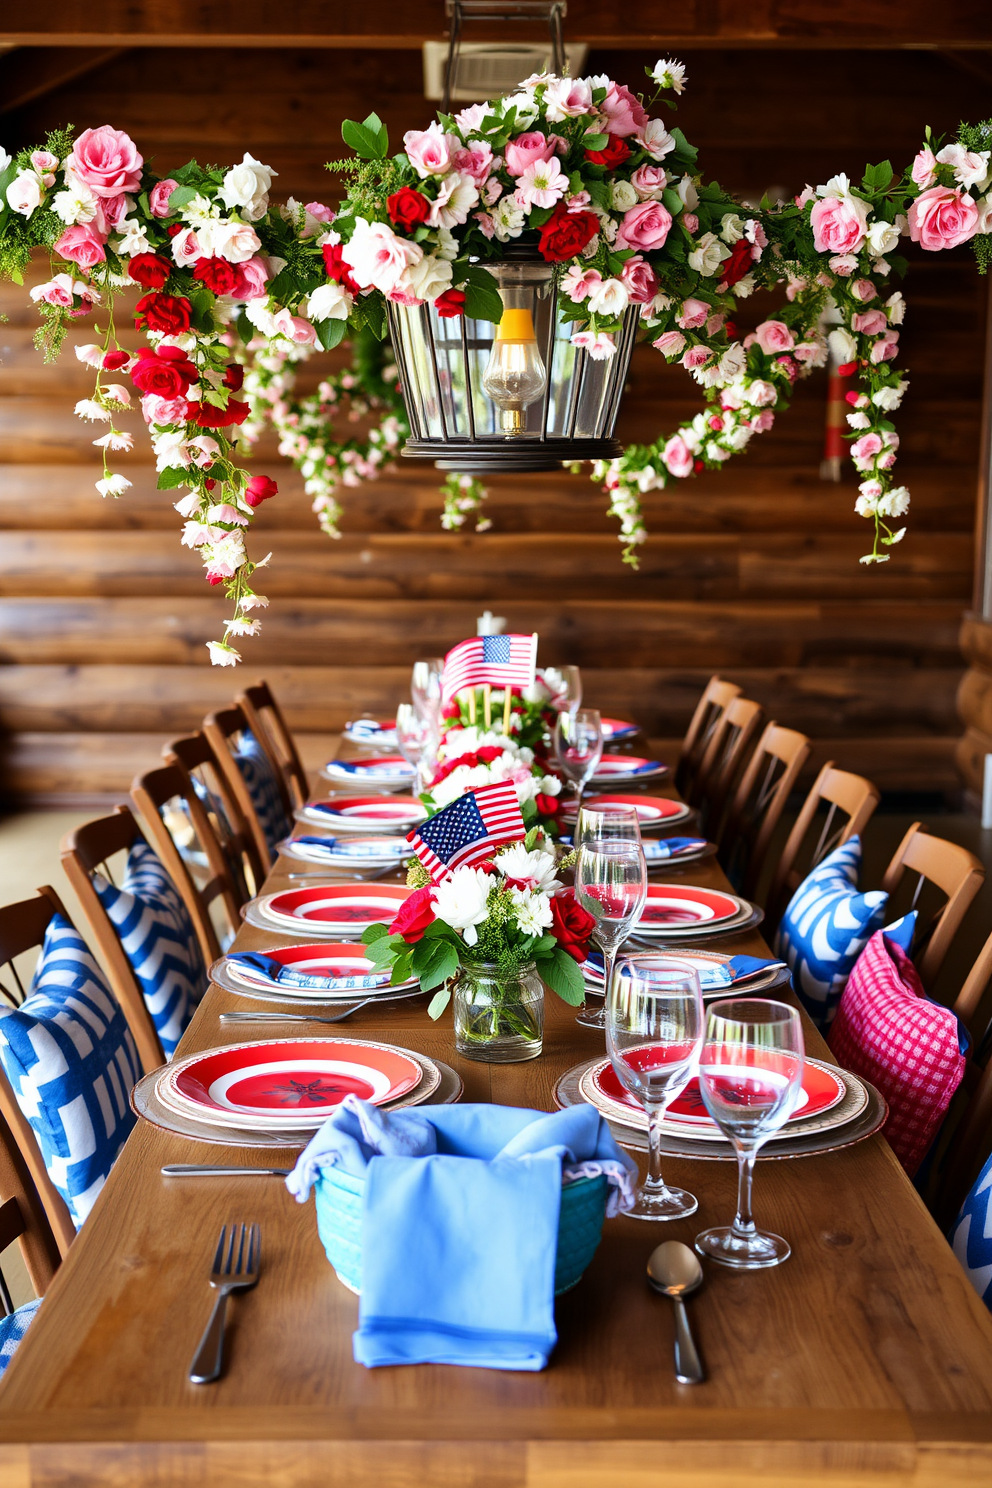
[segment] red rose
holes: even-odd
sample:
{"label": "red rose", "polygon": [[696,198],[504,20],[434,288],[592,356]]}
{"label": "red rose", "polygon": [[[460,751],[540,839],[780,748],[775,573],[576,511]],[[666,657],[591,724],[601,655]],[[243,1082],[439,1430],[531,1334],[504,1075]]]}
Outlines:
{"label": "red rose", "polygon": [[219,295],[228,294],[235,288],[236,278],[234,266],[222,257],[198,258],[193,268],[193,277],[203,283],[214,293]]}
{"label": "red rose", "polygon": [[253,508],[277,494],[278,490],[277,483],[264,476],[253,476],[249,481],[246,488],[245,497],[248,504]]}
{"label": "red rose", "polygon": [[167,258],[152,252],[137,254],[129,260],[128,270],[130,278],[148,289],[160,289],[168,279],[173,271],[173,266]]}
{"label": "red rose", "polygon": [[137,327],[152,331],[159,331],[166,334],[177,334],[189,330],[191,322],[191,305],[186,298],[151,292],[140,299],[135,308],[135,323]]}
{"label": "red rose", "polygon": [[722,267],[722,281],[728,287],[735,285],[753,268],[753,261],[750,242],[745,238],[741,238],[734,245],[729,259],[725,261]]}
{"label": "red rose", "polygon": [[249,415],[250,407],[246,402],[229,399],[227,407],[223,409],[204,401],[188,400],[186,406],[187,421],[201,428],[210,429],[222,428],[242,424]]}
{"label": "red rose", "polygon": [[132,379],[142,396],[153,394],[169,400],[184,396],[188,387],[198,379],[196,368],[179,348],[166,346],[155,349],[144,347],[139,350],[137,361],[131,371]]}
{"label": "red rose", "polygon": [[588,244],[598,231],[599,227],[598,219],[594,214],[582,211],[569,213],[565,204],[561,202],[541,229],[539,245],[543,257],[549,262],[562,262],[574,257]]}
{"label": "red rose", "polygon": [[400,934],[409,944],[419,941],[428,927],[436,918],[430,887],[423,887],[412,892],[402,905],[388,928],[390,934]]}
{"label": "red rose", "polygon": [[546,817],[558,815],[560,807],[559,797],[539,793],[535,797],[535,805],[539,814]]}
{"label": "red rose", "polygon": [[237,391],[242,388],[244,379],[244,367],[237,363],[228,364],[223,381],[223,386],[232,391]]}
{"label": "red rose", "polygon": [[208,583],[215,586],[223,582],[225,577],[222,573],[216,571],[208,568],[205,575]]}
{"label": "red rose", "polygon": [[174,223],[167,226],[166,230],[167,234],[170,238],[177,236],[181,232],[188,230],[184,223]]}
{"label": "red rose", "polygon": [[107,352],[103,358],[102,364],[103,370],[115,371],[125,366],[131,360],[131,356],[129,352],[118,350]]}
{"label": "red rose", "polygon": [[598,150],[584,150],[585,157],[590,163],[605,166],[609,168],[615,168],[627,160],[631,153],[630,149],[623,139],[618,136],[610,134],[608,138],[608,143],[605,148]]}
{"label": "red rose", "polygon": [[476,758],[479,763],[488,764],[499,758],[503,752],[501,748],[497,746],[485,746],[476,751]]}
{"label": "red rose", "polygon": [[458,289],[450,289],[437,297],[433,304],[438,315],[443,318],[452,318],[460,316],[464,313],[465,297],[465,292]]}
{"label": "red rose", "polygon": [[343,250],[342,244],[324,244],[322,250],[326,271],[329,278],[338,282],[351,293],[355,295],[360,294],[360,287],[354,279],[347,264],[343,260],[342,254]]}
{"label": "red rose", "polygon": [[558,945],[580,964],[587,958],[590,938],[596,924],[595,919],[577,903],[571,891],[553,896],[550,902],[552,921],[550,932],[558,940]]}
{"label": "red rose", "polygon": [[387,211],[394,224],[408,230],[426,221],[430,211],[430,202],[421,193],[410,187],[404,187],[387,198]]}

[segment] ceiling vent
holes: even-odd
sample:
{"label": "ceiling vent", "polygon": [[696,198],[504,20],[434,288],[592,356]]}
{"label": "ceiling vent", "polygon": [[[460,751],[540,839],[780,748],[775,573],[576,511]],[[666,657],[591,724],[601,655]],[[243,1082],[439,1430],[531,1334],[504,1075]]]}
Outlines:
{"label": "ceiling vent", "polygon": [[[459,47],[451,96],[452,101],[475,101],[491,99],[514,92],[522,81],[532,74],[552,69],[551,43],[462,43]],[[441,100],[444,90],[444,76],[450,47],[444,42],[425,42],[423,48],[424,91],[426,99]],[[566,44],[565,48],[571,76],[580,76],[588,54],[588,46],[581,44]]]}

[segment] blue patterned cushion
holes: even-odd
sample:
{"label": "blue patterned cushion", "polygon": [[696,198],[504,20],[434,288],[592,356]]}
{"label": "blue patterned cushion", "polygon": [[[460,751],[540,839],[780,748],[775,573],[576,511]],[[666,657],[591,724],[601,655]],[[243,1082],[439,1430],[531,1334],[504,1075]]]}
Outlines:
{"label": "blue patterned cushion", "polygon": [[0,1376],[5,1371],[18,1345],[24,1336],[40,1305],[42,1299],[34,1299],[16,1310],[11,1314],[0,1319]]}
{"label": "blue patterned cushion", "polygon": [[77,1229],[88,1215],[135,1120],[127,1098],[142,1072],[132,1036],[121,1010],[103,981],[101,972],[77,931],[59,914],[49,924],[28,997],[19,1008],[0,1007],[0,1059],[20,1107],[36,1135],[45,1165],[54,1185],[65,1200]]}
{"label": "blue patterned cushion", "polygon": [[951,1235],[953,1250],[975,1290],[992,1311],[992,1155],[990,1155],[963,1205]]}
{"label": "blue patterned cushion", "polygon": [[245,730],[234,757],[244,780],[271,855],[275,859],[279,842],[290,834],[292,823],[285,810],[277,781],[271,761],[250,730]]}
{"label": "blue patterned cushion", "polygon": [[186,907],[160,860],[145,842],[136,842],[129,852],[123,884],[119,889],[98,873],[93,876],[93,885],[118,934],[123,948],[139,984],[166,1057],[171,1058],[205,990],[206,973],[198,941]]}
{"label": "blue patterned cushion", "polygon": [[855,836],[827,856],[803,881],[787,907],[776,937],[776,952],[792,967],[794,988],[816,1025],[823,1031],[832,1021],[849,974],[872,934],[881,927],[889,895],[882,891],[858,892],[857,884],[861,858],[860,838]]}

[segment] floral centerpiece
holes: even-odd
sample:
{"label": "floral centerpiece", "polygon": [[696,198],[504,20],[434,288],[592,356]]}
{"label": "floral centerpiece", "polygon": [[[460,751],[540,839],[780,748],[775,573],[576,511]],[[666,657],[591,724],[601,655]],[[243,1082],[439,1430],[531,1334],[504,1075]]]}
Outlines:
{"label": "floral centerpiece", "polygon": [[532,829],[524,840],[503,848],[478,866],[458,867],[440,883],[430,883],[419,862],[412,867],[419,884],[391,923],[370,926],[362,937],[377,968],[389,969],[393,985],[416,977],[424,991],[438,989],[428,1008],[432,1019],[440,1017],[454,994],[458,1049],[472,1057],[487,1059],[526,1059],[540,1052],[543,1024],[543,982],[570,1005],[579,1006],[585,993],[579,965],[586,959],[595,922],[558,880],[554,855],[536,846],[537,834]]}
{"label": "floral centerpiece", "polygon": [[556,836],[562,781],[536,757],[534,750],[495,730],[469,726],[448,728],[439,747],[435,770],[421,799],[431,814],[440,810],[465,793],[481,786],[501,781],[513,782],[525,825],[529,828],[538,825],[547,836]]}

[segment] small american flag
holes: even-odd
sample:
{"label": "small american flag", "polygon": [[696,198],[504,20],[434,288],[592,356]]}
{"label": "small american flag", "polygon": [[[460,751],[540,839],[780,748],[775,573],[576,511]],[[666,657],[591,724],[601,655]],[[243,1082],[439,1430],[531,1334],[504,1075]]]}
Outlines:
{"label": "small american flag", "polygon": [[496,848],[524,838],[526,831],[513,782],[498,782],[468,792],[454,801],[406,837],[435,883],[442,883],[457,867],[472,866],[488,859]]}
{"label": "small american flag", "polygon": [[463,689],[486,685],[527,689],[534,682],[538,635],[506,634],[470,638],[456,645],[445,657],[442,679],[442,702],[447,703]]}

